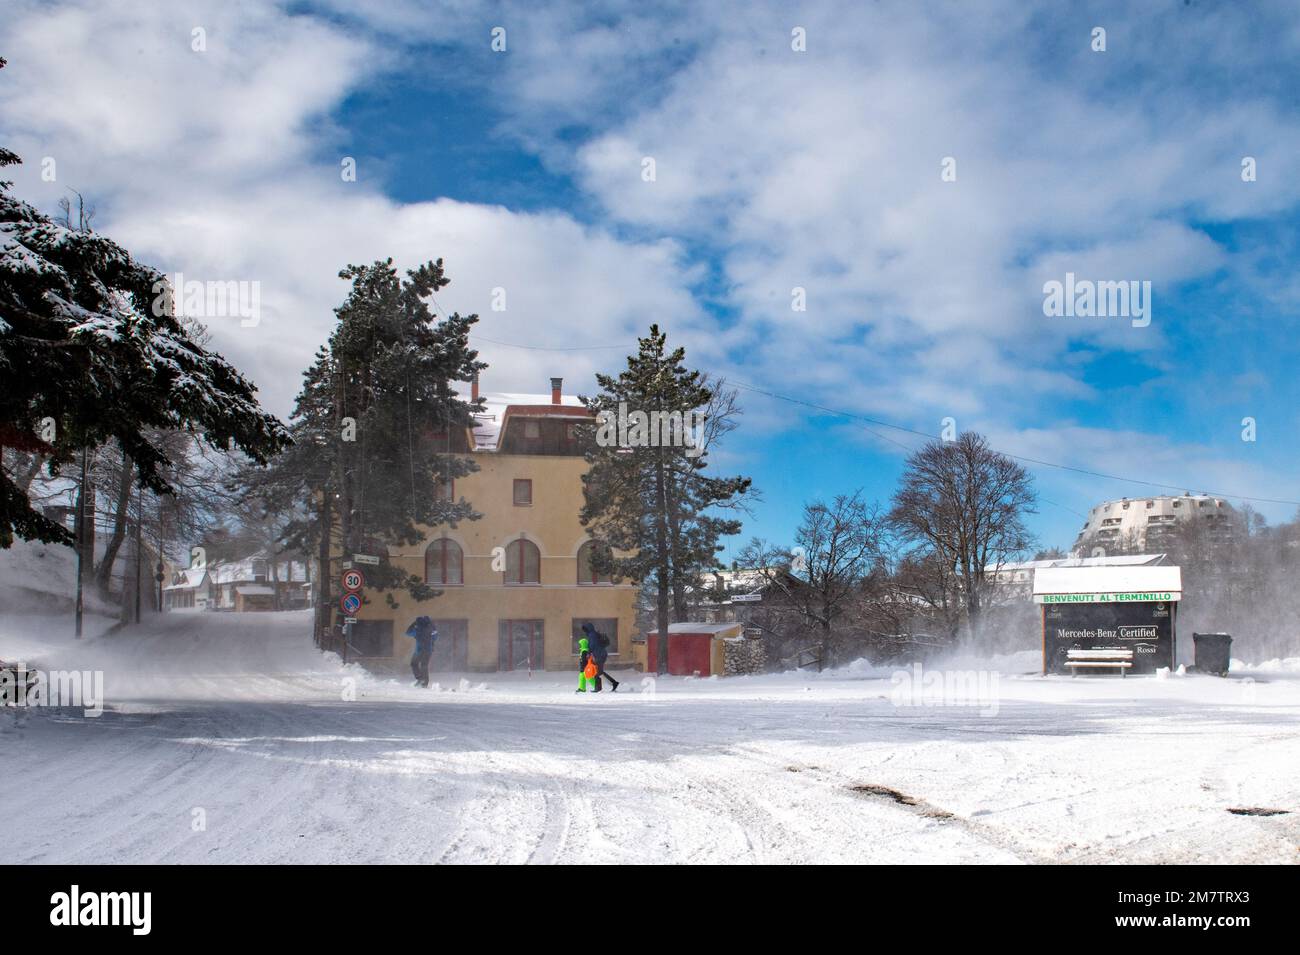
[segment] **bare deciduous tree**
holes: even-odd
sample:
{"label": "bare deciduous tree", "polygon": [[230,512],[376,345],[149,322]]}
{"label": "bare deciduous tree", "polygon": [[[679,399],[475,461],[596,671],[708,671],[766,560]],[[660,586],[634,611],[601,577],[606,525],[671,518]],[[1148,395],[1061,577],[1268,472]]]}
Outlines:
{"label": "bare deciduous tree", "polygon": [[818,500],[805,505],[802,523],[797,531],[793,549],[776,548],[759,540],[752,541],[741,554],[740,564],[764,575],[767,592],[775,599],[774,610],[788,614],[796,631],[805,634],[817,644],[819,669],[832,664],[841,639],[853,628],[861,614],[852,613],[853,608],[864,600],[868,579],[884,565],[883,542],[886,522],[875,505],[864,502],[861,490],[851,495],[838,495],[829,504]]}
{"label": "bare deciduous tree", "polygon": [[986,569],[1028,549],[1032,540],[1024,524],[1024,516],[1035,511],[1036,496],[1028,472],[1014,460],[992,449],[981,435],[967,431],[953,441],[931,441],[908,458],[899,490],[895,493],[889,519],[903,538],[930,546],[938,559],[957,573],[968,630],[978,632]]}

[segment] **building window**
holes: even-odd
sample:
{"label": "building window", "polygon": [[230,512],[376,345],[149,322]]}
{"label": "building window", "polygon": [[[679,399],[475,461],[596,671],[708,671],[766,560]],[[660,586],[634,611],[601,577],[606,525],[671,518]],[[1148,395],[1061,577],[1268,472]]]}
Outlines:
{"label": "building window", "polygon": [[540,552],[536,545],[524,538],[510,542],[506,550],[506,568],[504,572],[504,582],[509,585],[540,584]]}
{"label": "building window", "polygon": [[544,670],[544,624],[542,620],[500,620],[498,636],[499,645],[498,669],[503,671],[516,670]]}
{"label": "building window", "polygon": [[608,584],[612,583],[611,575],[598,573],[592,565],[592,559],[596,552],[596,541],[587,541],[580,547],[577,558],[578,578],[578,585],[589,585]]}
{"label": "building window", "polygon": [[434,585],[463,585],[463,550],[455,541],[444,538],[431,542],[426,549],[425,558],[425,582]]}
{"label": "building window", "polygon": [[536,420],[524,420],[523,425],[523,441],[525,453],[541,453],[543,449],[542,432],[541,422]]}
{"label": "building window", "polygon": [[430,670],[442,672],[464,672],[468,670],[468,621],[464,619],[435,619],[434,623],[439,635],[435,642],[430,663]]}
{"label": "building window", "polygon": [[358,620],[353,624],[349,640],[350,653],[360,657],[390,657],[393,653],[393,620]]}
{"label": "building window", "polygon": [[513,502],[515,506],[532,506],[532,481],[529,479],[515,479],[513,482]]}
{"label": "building window", "polygon": [[578,639],[585,637],[582,627],[584,623],[591,623],[597,632],[602,633],[609,638],[610,644],[608,650],[611,655],[617,654],[619,650],[618,633],[618,620],[614,618],[572,618],[572,652],[575,656],[579,654]]}

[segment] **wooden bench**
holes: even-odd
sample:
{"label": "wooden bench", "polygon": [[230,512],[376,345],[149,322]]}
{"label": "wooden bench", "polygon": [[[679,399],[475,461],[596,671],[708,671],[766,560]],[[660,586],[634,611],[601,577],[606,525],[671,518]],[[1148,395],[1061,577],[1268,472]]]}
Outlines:
{"label": "wooden bench", "polygon": [[1077,676],[1078,667],[1105,669],[1118,669],[1122,677],[1126,675],[1127,670],[1133,666],[1133,651],[1129,649],[1072,649],[1067,652],[1066,666],[1071,668],[1072,676]]}

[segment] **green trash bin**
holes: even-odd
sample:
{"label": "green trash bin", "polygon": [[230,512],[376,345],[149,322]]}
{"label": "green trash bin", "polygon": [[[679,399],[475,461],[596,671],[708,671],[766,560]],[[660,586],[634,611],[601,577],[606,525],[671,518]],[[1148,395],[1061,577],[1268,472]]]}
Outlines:
{"label": "green trash bin", "polygon": [[1226,633],[1194,633],[1194,668],[1199,672],[1210,673],[1226,678],[1229,669],[1231,636]]}

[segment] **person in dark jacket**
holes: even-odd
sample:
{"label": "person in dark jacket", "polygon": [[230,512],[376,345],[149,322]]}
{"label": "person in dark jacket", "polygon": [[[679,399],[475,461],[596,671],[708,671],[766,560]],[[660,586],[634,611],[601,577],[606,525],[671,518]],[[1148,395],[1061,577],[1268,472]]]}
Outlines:
{"label": "person in dark jacket", "polygon": [[609,680],[612,692],[616,692],[620,683],[605,671],[604,667],[609,655],[610,640],[608,636],[596,630],[590,622],[585,622],[582,627],[591,648],[591,655],[597,667],[597,673],[593,692],[600,692],[602,688],[602,677]]}
{"label": "person in dark jacket", "polygon": [[410,662],[417,686],[429,687],[429,663],[438,633],[432,619],[424,614],[415,619],[405,633],[415,639],[415,649]]}

